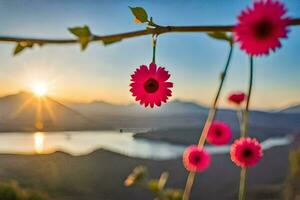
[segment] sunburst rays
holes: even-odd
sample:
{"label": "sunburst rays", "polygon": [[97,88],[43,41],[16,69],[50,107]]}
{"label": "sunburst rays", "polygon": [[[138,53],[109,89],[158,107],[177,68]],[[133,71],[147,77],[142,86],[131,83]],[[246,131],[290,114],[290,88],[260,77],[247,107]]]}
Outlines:
{"label": "sunburst rays", "polygon": [[40,131],[44,129],[45,127],[45,122],[48,116],[53,124],[56,124],[56,118],[57,118],[54,112],[52,107],[51,100],[46,96],[37,96],[33,95],[26,99],[22,105],[9,117],[13,120],[15,119],[24,112],[28,108],[32,107],[35,109],[33,126],[36,130]]}

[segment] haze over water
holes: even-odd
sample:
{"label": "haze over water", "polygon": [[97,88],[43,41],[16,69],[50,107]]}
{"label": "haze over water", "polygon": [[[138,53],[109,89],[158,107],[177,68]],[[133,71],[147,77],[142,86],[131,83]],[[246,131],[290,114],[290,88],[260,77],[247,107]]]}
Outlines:
{"label": "haze over water", "polygon": [[[24,133],[0,133],[0,153],[34,154],[35,153],[40,154],[51,153],[57,151],[62,151],[74,155],[84,155],[100,148],[132,157],[141,158],[163,160],[178,157],[180,157],[186,146],[172,144],[165,142],[160,142],[143,139],[136,139],[133,137],[133,133],[121,133],[114,131],[82,131],[80,132],[46,132]],[[264,141],[262,144],[265,150],[277,146],[287,145],[291,142],[291,138],[287,137],[280,138],[270,138]],[[208,146],[207,149],[211,154],[221,154],[228,153],[230,148],[229,144],[221,147],[213,146]]]}

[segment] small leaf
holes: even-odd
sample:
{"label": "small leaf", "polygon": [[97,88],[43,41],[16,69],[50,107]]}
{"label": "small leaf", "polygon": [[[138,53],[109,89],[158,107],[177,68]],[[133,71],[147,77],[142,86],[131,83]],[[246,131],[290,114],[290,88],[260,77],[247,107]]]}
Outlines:
{"label": "small leaf", "polygon": [[131,173],[124,182],[124,185],[128,187],[134,184],[141,183],[147,179],[147,176],[148,172],[146,167],[142,166],[137,166]]}
{"label": "small leaf", "polygon": [[158,193],[160,190],[159,185],[159,181],[155,179],[151,180],[150,180],[147,185],[147,188],[153,192],[154,193]]}
{"label": "small leaf", "polygon": [[167,198],[165,199],[172,200],[182,200],[183,195],[183,191],[180,189],[170,189],[172,188],[164,190],[164,196]]}
{"label": "small leaf", "polygon": [[82,26],[84,27],[79,27],[69,28],[69,31],[72,33],[76,36],[77,36],[81,45],[81,49],[84,50],[85,50],[88,45],[90,41],[92,36],[93,36],[88,26]]}
{"label": "small leaf", "polygon": [[14,56],[20,53],[26,48],[31,48],[33,47],[33,43],[31,42],[21,41],[23,42],[18,42],[14,50],[13,54]]}
{"label": "small leaf", "polygon": [[119,42],[123,39],[119,38],[106,38],[108,39],[103,39],[102,41],[104,45],[110,45],[114,43]]}
{"label": "small leaf", "polygon": [[15,48],[14,52],[13,53],[14,56],[18,54],[23,51],[26,47],[25,47],[21,45],[19,44],[21,43],[18,43]]}
{"label": "small leaf", "polygon": [[144,8],[140,7],[129,7],[131,10],[136,19],[142,23],[148,22],[148,15],[146,11],[145,12]]}
{"label": "small leaf", "polygon": [[208,35],[209,36],[215,39],[227,41],[231,43],[233,43],[233,41],[232,37],[226,34],[226,32],[216,31],[215,32],[211,32],[207,33]]}
{"label": "small leaf", "polygon": [[81,44],[81,50],[85,50],[88,45],[89,41],[90,41],[90,37],[80,37],[79,40]]}
{"label": "small leaf", "polygon": [[69,31],[78,37],[85,37],[83,36],[87,37],[92,35],[90,31],[88,26],[82,26],[84,27],[79,27],[69,28]]}

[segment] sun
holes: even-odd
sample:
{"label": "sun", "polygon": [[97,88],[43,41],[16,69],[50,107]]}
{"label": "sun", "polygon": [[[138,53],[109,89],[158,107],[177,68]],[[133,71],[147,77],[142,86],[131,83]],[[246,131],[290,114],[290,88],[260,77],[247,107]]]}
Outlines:
{"label": "sun", "polygon": [[32,86],[32,90],[35,95],[39,97],[42,97],[46,95],[48,91],[48,88],[46,84],[42,82],[35,82]]}

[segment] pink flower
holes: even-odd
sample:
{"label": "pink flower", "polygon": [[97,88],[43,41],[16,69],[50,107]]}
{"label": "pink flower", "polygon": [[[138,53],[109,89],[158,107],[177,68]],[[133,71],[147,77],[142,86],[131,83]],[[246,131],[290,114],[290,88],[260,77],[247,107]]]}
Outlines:
{"label": "pink flower", "polygon": [[246,94],[243,92],[234,92],[230,94],[228,98],[228,101],[236,104],[239,105],[246,99]]}
{"label": "pink flower", "polygon": [[290,18],[285,17],[286,10],[284,5],[278,1],[274,0],[263,0],[255,2],[253,8],[248,8],[242,11],[238,18],[238,24],[234,28],[234,33],[236,41],[240,42],[241,49],[245,51],[249,54],[253,56],[268,55],[270,50],[275,51],[276,48],[281,47],[280,38],[286,38],[288,33],[287,27],[290,22]]}
{"label": "pink flower", "polygon": [[244,167],[255,166],[262,157],[263,155],[262,148],[260,144],[255,138],[251,138],[247,137],[248,138],[241,138],[235,141],[230,150],[231,160],[237,165],[241,167]]}
{"label": "pink flower", "polygon": [[196,146],[197,145],[191,145],[193,146],[189,146],[185,151],[183,155],[183,162],[185,167],[188,171],[195,172],[201,172],[205,170],[210,165],[211,159],[210,155],[204,150],[203,149]]}
{"label": "pink flower", "polygon": [[229,142],[231,138],[231,131],[230,127],[226,123],[219,121],[214,121],[210,126],[209,130],[208,131],[207,140],[210,144],[217,145],[223,145],[229,143]]}
{"label": "pink flower", "polygon": [[155,105],[160,106],[162,102],[167,102],[168,98],[172,96],[172,92],[169,88],[173,88],[173,83],[167,81],[171,75],[162,67],[157,67],[155,63],[151,63],[148,69],[147,65],[142,65],[138,68],[136,70],[132,76],[131,74],[131,79],[132,83],[130,84],[131,88],[130,90],[136,101],[140,101],[140,104],[146,107],[149,105],[152,109]]}

